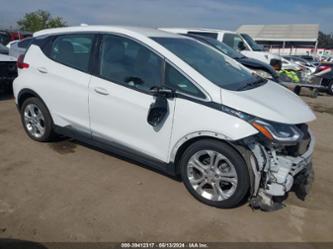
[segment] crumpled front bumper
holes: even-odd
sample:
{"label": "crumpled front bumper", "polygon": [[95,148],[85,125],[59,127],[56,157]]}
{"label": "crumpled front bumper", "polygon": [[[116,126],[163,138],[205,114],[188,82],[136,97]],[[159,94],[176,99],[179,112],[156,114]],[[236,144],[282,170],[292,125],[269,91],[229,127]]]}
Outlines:
{"label": "crumpled front bumper", "polygon": [[266,211],[276,210],[284,206],[280,203],[277,203],[276,200],[285,197],[289,191],[294,191],[297,197],[304,200],[306,195],[309,193],[314,177],[314,172],[312,166],[312,156],[315,144],[315,139],[311,131],[309,131],[310,137],[310,142],[305,152],[301,155],[296,157],[285,155],[279,155],[273,150],[269,151],[260,145],[258,149],[252,149],[253,154],[256,158],[256,163],[261,164],[256,167],[260,169],[256,173],[257,188],[254,190],[253,195],[250,201],[250,205],[255,208],[260,208]]}
{"label": "crumpled front bumper", "polygon": [[268,171],[268,176],[270,177],[270,181],[266,184],[267,186],[265,193],[272,196],[283,196],[286,192],[290,191],[293,186],[295,178],[298,174],[304,170],[309,170],[308,168],[312,167],[312,156],[314,149],[315,144],[315,140],[314,136],[310,132],[311,140],[308,148],[305,153],[297,157],[278,155],[269,159],[270,161],[270,165]]}

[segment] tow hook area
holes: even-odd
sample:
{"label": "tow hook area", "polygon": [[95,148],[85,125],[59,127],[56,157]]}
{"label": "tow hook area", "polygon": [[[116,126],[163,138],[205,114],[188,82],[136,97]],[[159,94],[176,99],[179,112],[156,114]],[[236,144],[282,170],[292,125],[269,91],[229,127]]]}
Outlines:
{"label": "tow hook area", "polygon": [[[263,211],[275,211],[285,207],[285,203],[284,205],[283,202],[288,197],[288,192],[283,196],[272,196],[266,193],[264,189],[260,188],[257,195],[250,199],[249,204],[252,209],[259,209]],[[314,172],[312,167],[312,163],[311,163],[296,175],[294,176],[294,180],[292,188],[291,187],[291,192],[294,192],[297,197],[304,202],[306,196],[309,194],[314,178]]]}
{"label": "tow hook area", "polygon": [[272,196],[267,195],[261,188],[256,196],[251,198],[249,204],[252,209],[259,209],[266,212],[279,210],[285,206],[282,202],[283,201],[274,201],[272,197]]}
{"label": "tow hook area", "polygon": [[298,198],[304,201],[306,196],[309,194],[314,178],[314,171],[312,165],[312,163],[309,164],[309,165],[298,174],[294,177],[294,184],[291,190],[293,191]]}

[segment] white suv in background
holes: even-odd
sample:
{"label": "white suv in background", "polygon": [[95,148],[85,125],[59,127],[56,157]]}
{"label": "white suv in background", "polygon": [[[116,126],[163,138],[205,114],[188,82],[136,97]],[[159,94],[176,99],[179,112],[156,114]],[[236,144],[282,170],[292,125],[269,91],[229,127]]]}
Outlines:
{"label": "white suv in background", "polygon": [[14,57],[17,58],[21,55],[25,53],[30,44],[32,40],[32,37],[29,37],[22,40],[18,41],[17,41],[13,43],[9,46],[9,55]]}
{"label": "white suv in background", "polygon": [[263,48],[254,41],[249,35],[244,33],[240,34],[236,32],[217,29],[210,29],[202,28],[198,29],[178,28],[160,28],[160,30],[180,34],[191,34],[210,37],[215,39],[226,44],[234,49],[239,51],[245,56],[251,58],[256,59],[271,65],[275,65],[277,62],[275,61],[281,61],[281,56],[273,54],[263,50]]}
{"label": "white suv in background", "polygon": [[50,141],[57,134],[63,134],[125,156],[174,176],[180,176],[190,193],[201,202],[217,207],[226,208],[238,206],[246,196],[253,207],[271,210],[282,206],[274,198],[285,195],[293,187],[299,197],[304,198],[312,175],[311,158],[314,146],[314,140],[306,123],[315,119],[313,112],[299,97],[283,87],[252,74],[248,69],[213,48],[191,38],[147,28],[99,26],[86,26],[54,29],[37,32],[25,55],[18,58],[19,75],[14,84],[14,93],[24,128],[29,136],[36,141]]}

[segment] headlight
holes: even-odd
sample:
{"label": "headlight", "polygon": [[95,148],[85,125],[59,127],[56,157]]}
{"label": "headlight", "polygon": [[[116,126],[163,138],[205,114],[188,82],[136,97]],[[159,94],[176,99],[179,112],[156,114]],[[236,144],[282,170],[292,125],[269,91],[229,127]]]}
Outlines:
{"label": "headlight", "polygon": [[264,121],[260,119],[256,119],[250,123],[263,135],[268,139],[274,141],[276,141],[282,143],[293,143],[298,141],[303,137],[303,133],[294,125],[290,125],[272,122]]}
{"label": "headlight", "polygon": [[273,76],[269,73],[263,70],[257,69],[259,70],[255,70],[253,71],[261,77],[267,79],[273,79]]}
{"label": "headlight", "polygon": [[264,137],[273,142],[284,143],[294,143],[300,140],[304,135],[301,130],[294,125],[283,124],[270,121],[263,120],[242,112],[226,106],[222,106],[222,111],[237,117],[246,121],[259,131]]}

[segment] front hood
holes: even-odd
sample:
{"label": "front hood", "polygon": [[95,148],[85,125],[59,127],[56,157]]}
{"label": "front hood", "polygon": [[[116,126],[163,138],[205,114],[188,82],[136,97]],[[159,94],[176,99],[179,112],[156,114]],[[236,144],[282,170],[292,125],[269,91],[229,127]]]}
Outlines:
{"label": "front hood", "polygon": [[310,108],[302,99],[286,88],[273,82],[269,81],[269,82],[259,87],[250,90],[242,91],[233,91],[222,89],[221,88],[222,104],[232,108],[252,115],[263,119],[286,124],[294,124],[307,123],[314,120],[316,117]]}
{"label": "front hood", "polygon": [[15,62],[16,61],[16,57],[15,59],[14,57],[2,54],[0,54],[0,61],[3,62],[13,62],[11,61]]}

